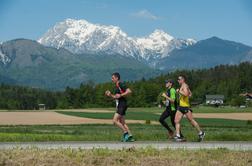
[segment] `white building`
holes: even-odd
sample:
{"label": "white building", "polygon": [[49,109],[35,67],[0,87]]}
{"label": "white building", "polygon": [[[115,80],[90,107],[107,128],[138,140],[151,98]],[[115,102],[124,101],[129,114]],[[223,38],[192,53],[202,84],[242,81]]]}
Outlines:
{"label": "white building", "polygon": [[224,104],[224,95],[206,95],[206,104],[209,105],[220,105]]}

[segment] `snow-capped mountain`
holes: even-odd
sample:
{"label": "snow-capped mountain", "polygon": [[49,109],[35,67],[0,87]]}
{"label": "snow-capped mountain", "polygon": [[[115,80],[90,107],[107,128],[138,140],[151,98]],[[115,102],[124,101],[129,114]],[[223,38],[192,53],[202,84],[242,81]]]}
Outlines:
{"label": "snow-capped mountain", "polygon": [[7,63],[11,62],[11,59],[9,57],[2,53],[1,48],[0,50],[0,62],[4,65],[9,64]]}
{"label": "snow-capped mountain", "polygon": [[159,59],[168,56],[171,51],[175,49],[183,48],[196,43],[196,41],[192,39],[177,39],[173,37],[161,30],[156,30],[151,34],[147,37],[137,38],[130,37],[117,26],[108,26],[90,23],[85,20],[66,19],[65,21],[57,23],[54,27],[50,28],[38,41],[40,43],[44,45],[59,48],[64,48],[74,53],[85,53],[89,52],[94,53],[98,53],[100,52],[110,54],[117,54],[134,57],[138,59],[142,58],[146,60],[150,60]]}
{"label": "snow-capped mountain", "polygon": [[181,39],[177,39],[161,30],[155,30],[154,32],[147,37],[141,38],[137,38],[135,39],[141,51],[141,55],[144,59],[149,60],[158,59],[163,58],[169,56],[169,53],[175,49],[179,49],[184,48],[188,46],[192,45],[196,43],[196,41],[192,39],[184,39],[186,40]]}
{"label": "snow-capped mountain", "polygon": [[127,34],[122,31],[119,27],[113,26],[107,26],[92,24],[84,20],[78,20],[69,19],[58,23],[52,28],[48,30],[38,42],[44,45],[59,48],[65,48],[74,53],[101,52],[105,52],[111,54],[115,54],[117,53],[122,55],[133,56],[139,53],[136,45],[133,40],[127,37]]}

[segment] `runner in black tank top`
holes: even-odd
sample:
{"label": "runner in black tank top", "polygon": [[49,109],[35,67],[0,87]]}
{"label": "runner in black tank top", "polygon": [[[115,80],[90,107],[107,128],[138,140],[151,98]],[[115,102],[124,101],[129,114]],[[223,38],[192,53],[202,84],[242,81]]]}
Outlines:
{"label": "runner in black tank top", "polygon": [[120,74],[118,73],[113,73],[112,76],[112,82],[115,83],[115,90],[113,95],[108,89],[105,93],[105,95],[114,99],[115,99],[116,103],[116,113],[114,114],[113,121],[116,126],[120,128],[123,132],[123,136],[122,141],[125,142],[129,142],[134,141],[132,134],[131,134],[128,126],[125,121],[125,117],[127,108],[127,103],[126,96],[128,96],[131,92],[131,91],[125,84],[120,82]]}

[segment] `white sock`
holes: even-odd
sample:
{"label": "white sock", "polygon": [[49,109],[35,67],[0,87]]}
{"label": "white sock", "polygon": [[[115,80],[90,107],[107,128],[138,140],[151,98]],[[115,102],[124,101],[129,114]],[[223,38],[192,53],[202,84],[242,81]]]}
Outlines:
{"label": "white sock", "polygon": [[200,130],[199,135],[202,135],[204,133],[201,131]]}

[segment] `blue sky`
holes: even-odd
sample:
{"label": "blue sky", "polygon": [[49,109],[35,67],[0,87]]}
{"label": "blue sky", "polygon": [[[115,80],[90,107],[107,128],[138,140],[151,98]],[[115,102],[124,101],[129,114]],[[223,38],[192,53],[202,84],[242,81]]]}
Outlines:
{"label": "blue sky", "polygon": [[0,41],[5,41],[17,38],[24,38],[36,40],[46,32],[51,27],[57,22],[62,21],[67,18],[84,19],[92,23],[118,26],[130,36],[144,36],[148,35],[156,29],[161,29],[175,37],[182,38],[193,38],[197,40],[205,39],[213,36],[217,36],[224,39],[240,42],[252,46],[252,1],[248,0],[123,0],[48,0],[0,0]]}

